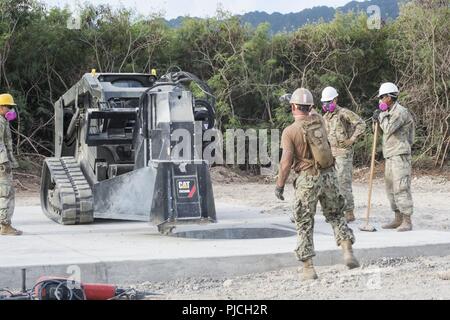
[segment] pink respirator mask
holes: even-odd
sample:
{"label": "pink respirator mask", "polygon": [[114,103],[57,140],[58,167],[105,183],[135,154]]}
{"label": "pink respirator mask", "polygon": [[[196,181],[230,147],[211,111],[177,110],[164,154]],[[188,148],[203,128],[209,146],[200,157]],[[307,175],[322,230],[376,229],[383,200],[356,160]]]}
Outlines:
{"label": "pink respirator mask", "polygon": [[331,113],[335,111],[336,107],[336,103],[332,102],[328,103],[323,103],[322,108],[324,112],[331,112]]}
{"label": "pink respirator mask", "polygon": [[9,121],[14,121],[17,117],[17,115],[15,111],[13,110],[9,111],[5,114],[5,116],[6,120]]}
{"label": "pink respirator mask", "polygon": [[389,108],[388,104],[385,103],[380,101],[379,105],[379,109],[384,112],[388,110]]}

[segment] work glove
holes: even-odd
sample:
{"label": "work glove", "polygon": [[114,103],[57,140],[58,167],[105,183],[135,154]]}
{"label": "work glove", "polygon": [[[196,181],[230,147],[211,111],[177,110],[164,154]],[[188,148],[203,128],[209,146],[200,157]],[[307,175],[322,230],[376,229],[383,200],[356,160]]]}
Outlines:
{"label": "work glove", "polygon": [[275,196],[279,199],[284,201],[284,197],[283,195],[284,191],[284,187],[279,187],[277,186],[275,190]]}
{"label": "work glove", "polygon": [[352,139],[346,139],[346,140],[342,142],[342,146],[346,148],[350,148],[354,143],[354,140]]}
{"label": "work glove", "polygon": [[378,122],[379,121],[379,117],[382,111],[380,109],[376,109],[373,114],[372,119],[374,122]]}

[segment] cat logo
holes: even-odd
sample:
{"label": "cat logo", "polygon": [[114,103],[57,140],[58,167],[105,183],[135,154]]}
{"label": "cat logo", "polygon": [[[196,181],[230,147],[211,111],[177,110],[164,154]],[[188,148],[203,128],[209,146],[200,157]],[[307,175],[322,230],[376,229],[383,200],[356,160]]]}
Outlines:
{"label": "cat logo", "polygon": [[197,190],[196,184],[196,180],[192,179],[180,179],[176,181],[177,193],[178,197],[183,198],[195,199],[196,194]]}
{"label": "cat logo", "polygon": [[178,184],[179,192],[182,193],[189,193],[190,191],[190,182],[192,181],[179,181]]}

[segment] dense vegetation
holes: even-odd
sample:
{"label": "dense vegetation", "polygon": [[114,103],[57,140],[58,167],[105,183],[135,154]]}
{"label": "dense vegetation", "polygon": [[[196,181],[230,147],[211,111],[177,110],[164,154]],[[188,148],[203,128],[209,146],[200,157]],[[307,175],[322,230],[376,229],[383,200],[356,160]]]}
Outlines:
{"label": "dense vegetation", "polygon": [[[261,24],[256,28],[240,23],[239,18],[220,12],[213,18],[205,20],[185,19],[180,28],[170,28],[161,16],[141,17],[126,10],[115,11],[106,6],[85,7],[82,12],[82,26],[80,30],[67,29],[67,23],[70,13],[62,9],[47,9],[35,0],[0,0],[0,92],[12,92],[19,104],[20,118],[14,125],[19,154],[36,153],[51,154],[53,139],[53,102],[84,74],[94,68],[99,72],[147,72],[155,66],[161,74],[174,65],[195,74],[208,81],[218,99],[218,122],[221,129],[241,127],[246,128],[281,128],[291,120],[286,106],[279,103],[278,96],[301,86],[311,89],[318,102],[322,88],[329,85],[335,86],[340,92],[340,104],[355,111],[368,120],[377,104],[376,94],[381,81],[395,81],[401,88],[401,103],[413,112],[417,122],[417,139],[414,150],[415,158],[440,167],[450,150],[449,112],[450,60],[450,13],[448,1],[427,0],[417,1],[403,5],[398,18],[383,25],[380,30],[368,30],[366,14],[337,13],[331,22],[306,25],[293,32],[271,35],[269,24]],[[371,135],[368,129],[368,134],[357,146],[356,158],[359,163],[368,163]]]}

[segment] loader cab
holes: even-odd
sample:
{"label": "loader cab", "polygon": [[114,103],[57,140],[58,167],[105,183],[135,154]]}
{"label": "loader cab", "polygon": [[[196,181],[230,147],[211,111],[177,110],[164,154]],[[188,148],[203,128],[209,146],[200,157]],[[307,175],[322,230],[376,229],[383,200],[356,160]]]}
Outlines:
{"label": "loader cab", "polygon": [[139,105],[139,100],[144,91],[153,85],[156,80],[155,76],[147,74],[98,74],[96,79],[101,87],[101,91],[103,97],[96,108],[92,108],[88,110],[87,119],[87,126],[86,143],[91,149],[93,154],[89,162],[95,174],[95,180],[102,181],[134,170],[134,160],[135,156],[133,142],[134,131],[136,127],[136,118]]}

